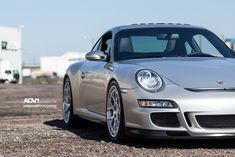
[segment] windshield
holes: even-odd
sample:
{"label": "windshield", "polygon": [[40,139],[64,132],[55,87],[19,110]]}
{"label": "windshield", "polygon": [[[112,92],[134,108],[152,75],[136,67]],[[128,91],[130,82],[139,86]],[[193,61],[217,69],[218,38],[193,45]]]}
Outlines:
{"label": "windshield", "polygon": [[223,57],[234,58],[231,52],[221,40],[215,35],[208,30],[188,28],[141,28],[139,29],[132,29],[120,31],[116,36],[115,45],[115,60],[135,59],[140,58],[146,58],[169,57]]}

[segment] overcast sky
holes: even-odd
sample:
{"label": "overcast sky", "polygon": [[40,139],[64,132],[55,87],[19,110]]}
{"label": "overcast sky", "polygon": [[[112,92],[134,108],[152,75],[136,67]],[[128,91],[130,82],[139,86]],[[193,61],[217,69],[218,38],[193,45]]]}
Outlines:
{"label": "overcast sky", "polygon": [[235,37],[235,0],[218,1],[212,0],[143,0],[145,1],[137,0],[72,0],[0,0],[0,26],[20,27],[22,25],[24,26],[23,33],[23,58],[24,62],[30,64],[35,63],[39,63],[40,56],[60,55],[68,51],[73,51],[86,52],[90,50],[92,41],[95,42],[100,35],[108,29],[114,26],[136,23],[156,23],[154,22],[186,23],[205,27],[213,31],[220,37],[224,34],[224,37]]}

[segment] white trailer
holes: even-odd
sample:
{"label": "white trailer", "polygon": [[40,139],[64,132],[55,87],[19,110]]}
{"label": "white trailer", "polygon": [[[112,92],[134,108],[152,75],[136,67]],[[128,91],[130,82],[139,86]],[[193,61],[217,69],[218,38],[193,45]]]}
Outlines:
{"label": "white trailer", "polygon": [[9,61],[1,60],[0,61],[0,82],[3,83],[9,84],[10,83],[18,83],[19,79],[19,74],[18,70],[15,70],[11,68]]}

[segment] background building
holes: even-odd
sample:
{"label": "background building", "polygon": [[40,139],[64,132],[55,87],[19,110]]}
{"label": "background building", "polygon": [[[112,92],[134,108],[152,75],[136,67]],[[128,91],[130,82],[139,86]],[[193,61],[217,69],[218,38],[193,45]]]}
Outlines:
{"label": "background building", "polygon": [[[20,28],[1,27],[0,28],[0,62],[4,62],[3,61],[8,63],[8,66],[9,70],[14,70],[19,72],[19,83],[22,83],[22,70],[21,45],[21,28]],[[3,68],[5,67],[0,67]]]}
{"label": "background building", "polygon": [[45,73],[56,73],[59,77],[63,77],[68,67],[72,64],[78,61],[82,61],[85,60],[85,53],[72,52],[68,52],[61,56],[57,56],[41,57],[40,60],[41,71]]}
{"label": "background building", "polygon": [[29,77],[36,78],[38,73],[40,73],[40,66],[38,65],[24,65],[23,67],[22,74],[24,78],[27,77],[25,78]]}

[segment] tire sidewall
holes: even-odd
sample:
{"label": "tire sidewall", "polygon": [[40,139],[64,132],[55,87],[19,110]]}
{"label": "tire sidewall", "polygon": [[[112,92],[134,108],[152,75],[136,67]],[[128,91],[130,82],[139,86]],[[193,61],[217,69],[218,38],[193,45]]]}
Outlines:
{"label": "tire sidewall", "polygon": [[[70,93],[71,100],[70,104],[71,102],[71,107],[70,112],[69,121],[66,123],[64,119],[64,108],[62,109],[63,111],[63,121],[66,127],[70,127],[72,125],[73,119],[73,101],[72,92],[71,83],[69,77],[67,77],[64,82],[63,87],[63,102],[64,100],[64,90],[66,83],[69,83]],[[63,105],[62,106],[63,108]]]}

